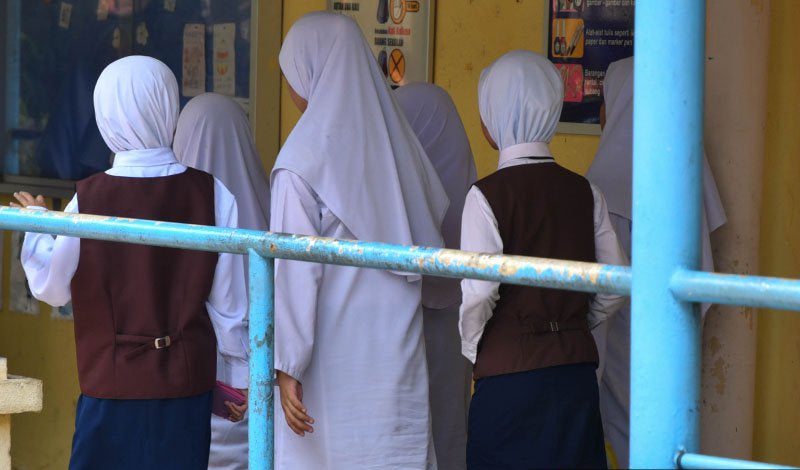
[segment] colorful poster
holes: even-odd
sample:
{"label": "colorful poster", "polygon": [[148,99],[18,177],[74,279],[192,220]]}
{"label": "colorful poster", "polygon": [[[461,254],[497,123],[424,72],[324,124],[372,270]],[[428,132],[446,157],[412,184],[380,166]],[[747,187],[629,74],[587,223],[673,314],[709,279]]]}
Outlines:
{"label": "colorful poster", "polygon": [[435,9],[432,0],[365,0],[337,1],[329,0],[328,9],[351,17],[357,22],[371,47],[382,71],[391,85],[401,85],[412,81],[425,82],[430,80],[432,63],[430,51],[433,13]]}
{"label": "colorful poster", "polygon": [[182,95],[186,97],[193,97],[206,92],[205,36],[205,25],[201,24],[186,24],[184,27],[183,39],[182,76]]}
{"label": "colorful poster", "polygon": [[548,58],[556,65],[564,85],[565,92],[561,123],[587,124],[592,126],[575,126],[559,130],[586,133],[596,133],[600,130],[595,124],[599,123],[599,112],[602,101],[602,85],[606,69],[611,62],[633,55],[634,19],[635,0],[548,0]]}
{"label": "colorful poster", "polygon": [[235,56],[235,49],[236,27],[236,23],[222,23],[213,26],[213,92],[230,96],[235,96],[235,90],[236,84],[235,75],[236,71]]}

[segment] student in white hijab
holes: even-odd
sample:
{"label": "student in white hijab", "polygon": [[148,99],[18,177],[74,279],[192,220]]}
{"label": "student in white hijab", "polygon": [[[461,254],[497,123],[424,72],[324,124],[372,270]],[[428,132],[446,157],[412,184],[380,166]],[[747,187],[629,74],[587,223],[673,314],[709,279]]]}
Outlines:
{"label": "student in white hijab", "polygon": [[[276,345],[275,360],[280,396],[276,402],[275,459],[277,469],[436,468],[431,432],[421,306],[421,276],[404,273],[293,261],[275,260]],[[355,22],[344,16],[321,12],[305,15],[290,28],[278,58],[296,104],[304,113],[284,144],[272,174],[271,231],[410,245],[442,246],[440,227],[449,202],[438,177],[389,90],[366,41]]]}
{"label": "student in white hijab", "polygon": [[[597,154],[587,174],[587,178],[601,189],[606,197],[611,220],[623,248],[630,258],[631,249],[632,205],[631,201],[632,183],[633,60],[632,56],[609,65],[604,82],[604,107],[600,117],[603,131]],[[627,468],[629,455],[630,359],[630,307],[628,303],[607,323],[605,364],[600,381],[601,409],[604,423],[605,435],[610,443],[619,468]],[[703,212],[701,240],[702,244],[702,269],[708,271],[714,270],[709,234],[727,221],[712,173],[705,156],[703,162]],[[709,304],[704,304],[700,310],[704,315]]]}
{"label": "student in white hijab", "polygon": [[[214,338],[226,364],[224,381],[243,390],[248,385],[247,304],[241,256],[199,252],[27,233],[20,257],[34,297],[57,307],[73,301],[81,394],[78,403],[70,469],[104,468],[127,469],[157,468],[206,469],[208,462],[214,362]],[[178,163],[171,148],[179,110],[177,80],[166,65],[151,57],[129,56],[110,64],[100,75],[94,93],[95,114],[100,134],[115,156],[112,168],[77,183],[77,192],[64,211],[191,223],[208,223],[226,227],[237,227],[237,209],[234,197],[217,178]],[[44,199],[24,193],[14,194],[22,205],[43,210]],[[234,419],[241,419],[246,407],[228,407]]]}
{"label": "student in white hijab", "polygon": [[[222,181],[235,196],[239,211],[239,228],[265,231],[269,229],[268,220],[270,194],[267,176],[255,147],[248,120],[242,107],[228,97],[213,93],[206,93],[191,99],[179,116],[173,147],[177,160],[187,166],[208,172]],[[211,446],[209,460],[209,469],[220,470],[246,470],[248,466],[248,442],[247,417],[237,423],[212,414],[211,421]],[[224,360],[218,352],[217,369],[217,379],[223,381],[226,374]]]}
{"label": "student in white hijab", "polygon": [[[430,393],[434,442],[439,470],[457,470],[466,468],[466,446],[467,414],[470,396],[471,370],[469,363],[460,353],[460,338],[458,334],[458,319],[461,297],[460,280],[440,277],[424,277],[422,291],[423,318]],[[460,249],[460,222],[465,196],[471,185],[477,178],[474,160],[464,127],[453,101],[444,89],[429,83],[411,83],[395,90],[396,98],[435,169],[451,201],[442,226],[442,233],[446,248]]]}
{"label": "student in white hijab", "polygon": [[[625,297],[529,287],[466,279],[462,281],[463,297],[460,322],[463,354],[474,364],[475,390],[470,406],[467,457],[469,469],[526,468],[604,468],[606,463],[596,375],[598,353],[590,331],[603,322],[624,303]],[[461,246],[464,250],[496,254],[512,254],[612,264],[627,264],[610,224],[603,195],[584,178],[558,165],[548,146],[555,132],[563,102],[563,85],[553,64],[542,56],[518,49],[499,58],[482,72],[478,87],[479,108],[485,136],[492,147],[499,150],[498,171],[478,181],[467,194],[462,220]]]}

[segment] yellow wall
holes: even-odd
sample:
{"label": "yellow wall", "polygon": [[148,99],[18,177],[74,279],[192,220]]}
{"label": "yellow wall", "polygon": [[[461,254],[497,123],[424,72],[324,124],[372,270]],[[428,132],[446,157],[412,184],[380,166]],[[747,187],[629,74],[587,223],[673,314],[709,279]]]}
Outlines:
{"label": "yellow wall", "polygon": [[[44,379],[44,406],[42,412],[16,415],[12,417],[12,461],[15,469],[26,470],[63,469],[67,467],[74,424],[75,408],[79,392],[72,321],[51,318],[51,308],[45,304],[40,304],[40,313],[36,315],[9,312],[9,269],[14,260],[10,259],[11,232],[2,232],[3,255],[2,278],[3,305],[0,314],[0,355],[8,358],[9,373]],[[0,196],[0,204],[8,204],[8,196]]]}
{"label": "yellow wall", "polygon": [[[797,87],[800,82],[800,57],[796,50],[796,19],[800,17],[800,2],[793,0],[772,0],[771,9],[768,108],[764,178],[763,206],[761,217],[761,272],[766,275],[800,278],[800,136],[800,92]],[[763,311],[759,316],[756,385],[754,456],[757,460],[800,466],[800,393],[800,314],[787,312]]]}
{"label": "yellow wall", "polygon": [[[497,155],[486,143],[480,129],[480,121],[477,104],[477,84],[481,70],[502,54],[512,49],[525,48],[542,54],[544,45],[543,35],[545,0],[439,0],[437,4],[434,58],[434,81],[450,93],[463,119],[470,141],[480,177],[496,169]],[[597,136],[556,135],[551,146],[558,162],[575,171],[585,173],[600,142]],[[326,0],[291,0],[284,2],[283,21],[284,35],[295,21],[305,13],[326,8]],[[281,143],[299,118],[299,113],[290,100],[284,80],[281,95]]]}

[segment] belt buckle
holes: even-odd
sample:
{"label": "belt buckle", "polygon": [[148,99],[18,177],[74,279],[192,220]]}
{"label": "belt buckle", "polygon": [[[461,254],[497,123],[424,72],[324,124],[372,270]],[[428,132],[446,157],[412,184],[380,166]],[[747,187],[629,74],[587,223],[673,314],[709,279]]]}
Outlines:
{"label": "belt buckle", "polygon": [[558,332],[560,331],[558,322],[556,321],[550,321],[549,324],[551,333],[552,332]]}
{"label": "belt buckle", "polygon": [[170,336],[163,336],[165,337],[156,338],[154,341],[154,345],[155,349],[163,349],[169,347],[171,344],[171,340]]}

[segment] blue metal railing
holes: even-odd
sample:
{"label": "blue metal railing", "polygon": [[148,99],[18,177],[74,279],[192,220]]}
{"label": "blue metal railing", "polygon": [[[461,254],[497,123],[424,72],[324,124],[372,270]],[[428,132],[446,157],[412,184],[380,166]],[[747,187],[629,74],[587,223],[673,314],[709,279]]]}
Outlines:
{"label": "blue metal railing", "polygon": [[[402,246],[314,237],[89,215],[0,207],[0,229],[47,233],[122,242],[209,251],[245,254],[249,256],[251,372],[250,385],[250,463],[252,469],[271,469],[273,453],[273,290],[272,275],[273,259],[278,258],[385,269],[453,277],[464,277],[516,284],[628,295],[631,290],[631,271],[626,267],[516,256],[492,255],[452,250]],[[800,309],[800,281],[783,279],[678,271],[669,281],[675,296],[687,301],[735,302],[744,305]],[[634,445],[647,445],[664,450],[665,461],[647,463],[638,467],[667,468],[677,466],[679,453],[683,468],[695,468],[699,465],[724,468],[736,462],[747,468],[763,468],[763,464],[735,461],[680,452],[688,449],[681,447],[667,447],[668,437],[647,432],[646,439],[637,440]],[[685,397],[678,397],[672,402],[651,402],[649,406],[670,412],[684,407]],[[686,363],[678,350],[668,344],[671,360],[684,369],[699,368],[699,363]],[[637,387],[648,389],[664,386],[663,382],[637,383]],[[747,296],[755,287],[759,290],[754,296]]]}
{"label": "blue metal railing", "polygon": [[711,302],[800,311],[800,281],[795,280],[698,272],[699,250],[705,3],[697,0],[637,1],[634,121],[634,220],[632,268],[514,256],[504,256],[209,227],[4,208],[0,208],[0,228],[181,248],[249,255],[251,376],[250,381],[250,469],[271,469],[273,452],[273,258],[280,258],[497,281],[508,283],[632,296],[631,466],[640,468],[790,468],[751,462],[699,455],[699,317],[692,303]]}

